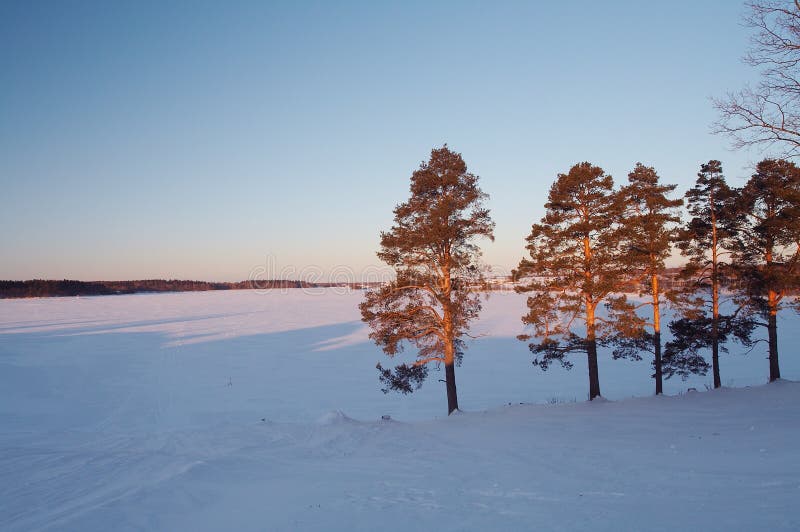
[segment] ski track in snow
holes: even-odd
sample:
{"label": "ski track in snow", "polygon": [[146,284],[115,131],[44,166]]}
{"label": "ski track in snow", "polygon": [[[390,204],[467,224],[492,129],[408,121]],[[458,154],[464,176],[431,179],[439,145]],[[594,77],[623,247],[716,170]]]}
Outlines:
{"label": "ski track in snow", "polygon": [[[796,500],[800,492],[800,384],[786,381],[764,386],[768,364],[759,348],[748,356],[724,355],[721,360],[723,383],[741,387],[652,398],[648,364],[600,359],[601,387],[609,402],[584,402],[586,386],[585,362],[569,372],[555,368],[544,374],[532,366],[525,345],[516,340],[525,297],[494,293],[474,331],[488,335],[473,342],[457,375],[462,414],[443,417],[445,402],[436,372],[420,391],[407,397],[380,394],[374,365],[385,357],[369,342],[356,308],[362,293],[310,295],[295,290],[266,292],[242,291],[0,301],[0,530],[530,530],[534,529],[661,530],[798,530],[800,521]],[[782,372],[789,379],[800,379],[800,362],[795,355],[797,317],[780,321]],[[704,391],[708,377],[668,382],[665,391],[674,395],[692,386]]]}

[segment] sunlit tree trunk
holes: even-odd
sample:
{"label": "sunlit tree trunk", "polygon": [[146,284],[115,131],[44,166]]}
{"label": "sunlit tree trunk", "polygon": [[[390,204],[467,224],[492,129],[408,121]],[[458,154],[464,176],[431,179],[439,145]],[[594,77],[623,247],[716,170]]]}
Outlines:
{"label": "sunlit tree trunk", "polygon": [[444,350],[445,370],[445,378],[448,406],[448,415],[459,408],[458,406],[457,391],[455,377],[455,344],[453,332],[452,317],[451,311],[446,306],[443,312],[443,325],[445,340]]}
{"label": "sunlit tree trunk", "polygon": [[453,323],[453,317],[450,304],[452,295],[452,282],[450,274],[450,264],[451,258],[449,252],[445,252],[443,259],[442,274],[442,293],[444,300],[442,305],[443,309],[443,329],[445,340],[444,352],[445,368],[445,378],[448,406],[448,415],[458,409],[457,391],[455,377],[455,339]]}
{"label": "sunlit tree trunk", "polygon": [[601,395],[600,389],[597,350],[595,314],[595,305],[587,295],[586,302],[587,324],[587,355],[589,379],[589,399],[591,400]]}
{"label": "sunlit tree trunk", "polygon": [[[770,382],[780,379],[780,373],[778,355],[777,318],[778,308],[778,293],[771,287],[768,292],[768,321],[767,325],[768,333],[768,343]],[[765,267],[767,272],[770,272],[774,266],[773,263],[772,249],[773,245],[771,241],[767,245],[765,257]]]}
{"label": "sunlit tree trunk", "polygon": [[710,194],[711,211],[712,245],[712,273],[711,277],[712,289],[712,332],[711,330],[712,356],[713,386],[717,388],[721,387],[721,380],[719,364],[719,283],[718,256],[718,245],[717,224],[715,211],[713,207],[714,203],[714,195]]}
{"label": "sunlit tree trunk", "polygon": [[659,283],[658,275],[654,273],[651,277],[652,303],[653,309],[653,321],[654,335],[653,339],[654,355],[654,368],[656,395],[663,394],[663,388],[662,360],[661,349],[661,339],[660,308]]}
{"label": "sunlit tree trunk", "polygon": [[774,292],[770,290],[770,306],[768,318],[768,330],[769,354],[770,382],[780,379],[780,373],[778,355],[777,319],[777,310],[776,306],[773,306]]}

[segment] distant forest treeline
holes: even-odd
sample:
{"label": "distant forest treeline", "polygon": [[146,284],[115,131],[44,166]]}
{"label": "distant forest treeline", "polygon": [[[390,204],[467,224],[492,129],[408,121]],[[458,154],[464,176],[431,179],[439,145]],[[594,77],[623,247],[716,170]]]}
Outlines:
{"label": "distant forest treeline", "polygon": [[[147,292],[176,292],[222,290],[307,288],[333,286],[341,286],[343,283],[311,283],[302,281],[280,280],[252,280],[237,282],[214,282],[183,280],[165,280],[161,279],[118,281],[42,280],[37,279],[24,281],[0,281],[0,298],[15,298],[81,296],[128,294]],[[362,287],[361,283],[347,284],[356,288]]]}
{"label": "distant forest treeline", "polygon": [[[18,281],[0,280],[0,299],[44,297],[62,297],[133,294],[138,293],[204,291],[223,290],[272,289],[347,287],[358,289],[379,286],[380,282],[313,282],[290,280],[251,280],[236,282],[214,282],[190,280],[167,280],[161,279],[116,281],[36,280]],[[484,285],[474,287],[480,290],[515,290],[515,284],[510,276],[501,276],[493,279]],[[667,268],[662,279],[665,288],[675,288],[681,284],[678,274],[681,268]],[[632,285],[628,291],[635,292],[636,288]]]}

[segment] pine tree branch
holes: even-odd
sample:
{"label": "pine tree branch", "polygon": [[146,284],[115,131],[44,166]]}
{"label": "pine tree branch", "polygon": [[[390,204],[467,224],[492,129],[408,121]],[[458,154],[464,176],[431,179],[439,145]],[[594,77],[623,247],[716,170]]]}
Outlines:
{"label": "pine tree branch", "polygon": [[434,356],[430,356],[422,359],[419,359],[412,364],[413,367],[422,366],[431,362],[445,363],[445,361],[443,357]]}

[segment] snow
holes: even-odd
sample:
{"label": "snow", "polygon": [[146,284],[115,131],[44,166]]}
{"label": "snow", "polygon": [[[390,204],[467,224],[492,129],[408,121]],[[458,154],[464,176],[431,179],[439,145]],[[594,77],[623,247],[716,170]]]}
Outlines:
{"label": "snow", "polygon": [[[0,530],[383,530],[680,529],[800,529],[800,511],[794,501],[800,494],[800,383],[784,381],[764,386],[768,370],[762,345],[746,356],[733,353],[721,358],[723,384],[738,387],[704,392],[709,377],[666,382],[667,396],[653,397],[648,362],[611,361],[605,353],[600,360],[601,388],[609,401],[586,403],[586,366],[577,357],[571,373],[556,367],[544,373],[533,367],[524,344],[516,340],[525,297],[501,292],[490,297],[475,332],[486,334],[473,342],[457,375],[461,413],[445,418],[445,394],[435,372],[420,391],[408,397],[379,392],[375,363],[386,358],[369,342],[356,308],[363,294],[332,289],[310,294],[300,290],[212,292],[0,301]],[[800,379],[800,362],[795,355],[798,318],[788,315],[780,322],[782,373],[789,379]]]}

